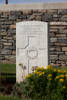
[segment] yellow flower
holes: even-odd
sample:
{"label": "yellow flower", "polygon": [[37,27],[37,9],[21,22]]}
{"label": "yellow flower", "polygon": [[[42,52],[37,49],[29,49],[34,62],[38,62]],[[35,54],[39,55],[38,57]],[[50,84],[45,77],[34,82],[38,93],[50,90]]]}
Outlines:
{"label": "yellow flower", "polygon": [[67,86],[63,86],[63,89],[67,88],[65,87]]}
{"label": "yellow flower", "polygon": [[43,72],[43,76],[45,73],[46,72]]}
{"label": "yellow flower", "polygon": [[64,79],[59,79],[59,82],[63,83],[64,81]]}
{"label": "yellow flower", "polygon": [[48,74],[48,77],[52,77],[52,74]]}
{"label": "yellow flower", "polygon": [[36,74],[40,74],[42,72],[38,71],[40,72],[36,72]]}
{"label": "yellow flower", "polygon": [[63,70],[63,73],[66,73],[67,71],[65,70]]}
{"label": "yellow flower", "polygon": [[51,69],[52,71],[52,65],[48,65],[47,68],[47,69]]}
{"label": "yellow flower", "polygon": [[40,76],[44,75],[45,73],[40,71],[38,72],[34,72]]}
{"label": "yellow flower", "polygon": [[42,76],[42,73],[40,73],[39,76]]}
{"label": "yellow flower", "polygon": [[41,67],[37,67],[36,70],[39,70],[40,68]]}
{"label": "yellow flower", "polygon": [[37,66],[36,71],[40,71],[41,69],[42,68],[38,67]]}
{"label": "yellow flower", "polygon": [[55,80],[56,79],[59,79],[60,77],[61,76],[56,76]]}
{"label": "yellow flower", "polygon": [[44,75],[45,73],[44,72],[40,72],[39,75],[40,76]]}
{"label": "yellow flower", "polygon": [[65,77],[67,77],[67,74],[65,74]]}
{"label": "yellow flower", "polygon": [[61,73],[61,70],[58,70],[58,73]]}
{"label": "yellow flower", "polygon": [[59,69],[58,68],[58,73],[65,73],[67,71]]}
{"label": "yellow flower", "polygon": [[64,75],[60,75],[60,77],[64,77]]}
{"label": "yellow flower", "polygon": [[33,75],[31,74],[29,74],[25,77],[28,78],[29,78]]}
{"label": "yellow flower", "polygon": [[66,71],[65,70],[61,70],[61,73],[66,73]]}
{"label": "yellow flower", "polygon": [[44,67],[38,67],[37,66],[36,71],[43,71],[44,69]]}
{"label": "yellow flower", "polygon": [[42,65],[41,70],[44,70],[44,67]]}
{"label": "yellow flower", "polygon": [[34,74],[37,74],[37,70],[36,71],[35,69]]}
{"label": "yellow flower", "polygon": [[54,72],[56,72],[57,71],[55,67]]}
{"label": "yellow flower", "polygon": [[57,75],[55,79],[58,79],[62,77],[63,79],[64,77],[64,75],[59,75],[58,77]]}
{"label": "yellow flower", "polygon": [[52,80],[52,78],[47,79],[50,80]]}

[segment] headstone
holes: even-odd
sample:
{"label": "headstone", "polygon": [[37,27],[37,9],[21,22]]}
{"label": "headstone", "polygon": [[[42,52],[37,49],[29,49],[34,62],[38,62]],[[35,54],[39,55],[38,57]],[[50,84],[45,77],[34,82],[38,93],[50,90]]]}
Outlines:
{"label": "headstone", "polygon": [[23,80],[27,74],[32,72],[32,67],[37,66],[41,67],[42,66],[46,67],[48,64],[48,26],[47,22],[35,21],[23,21],[25,22],[20,22],[16,24],[16,80],[19,84],[22,80],[23,82]]}

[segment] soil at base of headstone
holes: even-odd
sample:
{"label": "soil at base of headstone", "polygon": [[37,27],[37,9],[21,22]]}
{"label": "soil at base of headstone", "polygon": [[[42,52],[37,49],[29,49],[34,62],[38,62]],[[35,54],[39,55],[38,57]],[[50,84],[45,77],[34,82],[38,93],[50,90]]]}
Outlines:
{"label": "soil at base of headstone", "polygon": [[15,83],[0,83],[0,94],[5,95],[11,95],[13,88],[13,87]]}

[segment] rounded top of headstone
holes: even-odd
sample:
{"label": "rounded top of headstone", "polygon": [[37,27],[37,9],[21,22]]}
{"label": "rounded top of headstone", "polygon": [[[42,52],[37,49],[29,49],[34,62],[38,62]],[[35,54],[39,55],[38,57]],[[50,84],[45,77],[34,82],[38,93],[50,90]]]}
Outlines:
{"label": "rounded top of headstone", "polygon": [[24,21],[16,23],[16,25],[22,25],[31,24],[35,25],[33,24],[47,24],[47,22],[37,21]]}

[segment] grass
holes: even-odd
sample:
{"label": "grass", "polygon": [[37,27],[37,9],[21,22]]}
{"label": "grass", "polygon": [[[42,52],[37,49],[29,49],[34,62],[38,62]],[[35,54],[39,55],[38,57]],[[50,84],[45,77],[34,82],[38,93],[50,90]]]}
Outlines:
{"label": "grass", "polygon": [[67,67],[53,67],[57,69],[62,69],[67,71]]}
{"label": "grass", "polygon": [[16,64],[1,64],[1,80],[4,82],[10,83],[11,82],[15,83],[16,81]]}
{"label": "grass", "polygon": [[1,64],[1,69],[2,73],[7,73],[12,74],[10,73],[15,74],[16,74],[16,64]]}
{"label": "grass", "polygon": [[[0,96],[0,100],[24,100],[24,99],[21,99],[17,97],[12,97],[12,96]],[[25,100],[27,100],[25,99]]]}
{"label": "grass", "polygon": [[24,98],[22,99],[22,98],[11,96],[0,96],[0,100],[31,100],[32,99]]}

